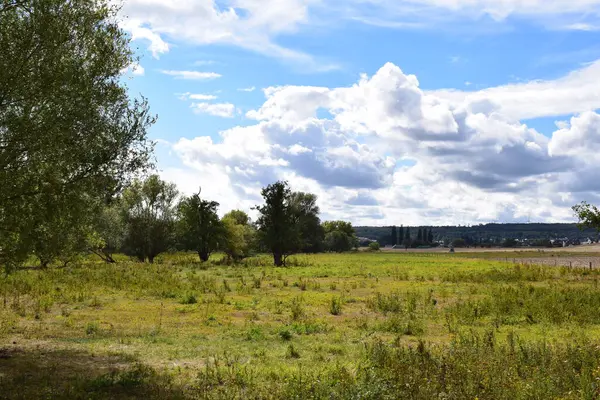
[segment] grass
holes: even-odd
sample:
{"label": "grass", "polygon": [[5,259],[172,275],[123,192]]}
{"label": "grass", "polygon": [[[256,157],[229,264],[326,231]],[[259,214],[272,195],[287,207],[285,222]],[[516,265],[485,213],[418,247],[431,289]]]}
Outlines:
{"label": "grass", "polygon": [[234,266],[221,265],[218,258],[206,264],[197,263],[193,254],[163,255],[153,266],[124,261],[112,266],[88,260],[77,266],[59,269],[19,271],[0,278],[0,398],[383,398],[447,399],[558,398],[569,399],[598,398],[600,318],[597,270],[531,266],[496,261],[497,254],[468,260],[462,254],[372,253],[326,254],[291,257],[288,268],[272,268],[269,257],[256,257]]}

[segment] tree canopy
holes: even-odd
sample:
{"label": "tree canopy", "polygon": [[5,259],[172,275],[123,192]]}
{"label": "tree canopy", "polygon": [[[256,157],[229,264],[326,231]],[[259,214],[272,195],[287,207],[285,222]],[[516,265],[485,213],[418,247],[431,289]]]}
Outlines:
{"label": "tree canopy", "polygon": [[103,202],[122,189],[135,173],[149,164],[153,146],[145,133],[154,120],[144,99],[131,99],[120,79],[121,71],[135,62],[127,35],[119,28],[115,8],[110,0],[83,0],[77,1],[31,0],[9,1],[0,1],[0,130],[0,264],[14,265],[33,251],[41,230],[59,230],[63,237],[80,234],[79,230],[88,225],[91,217],[101,209]]}

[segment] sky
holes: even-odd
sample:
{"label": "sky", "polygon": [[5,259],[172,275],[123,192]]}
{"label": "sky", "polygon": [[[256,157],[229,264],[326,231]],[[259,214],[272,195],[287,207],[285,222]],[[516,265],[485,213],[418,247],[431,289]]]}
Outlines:
{"label": "sky", "polygon": [[342,219],[357,225],[462,225],[495,222],[573,222],[572,206],[582,201],[600,204],[600,0],[124,0],[120,13],[121,27],[129,33],[139,62],[122,73],[132,96],[146,96],[158,121],[148,133],[156,143],[157,167],[162,178],[176,183],[182,193],[191,194],[201,189],[202,196],[219,202],[221,214],[233,209],[249,210],[261,202],[260,188],[279,180],[287,180],[293,190],[316,193],[323,220]]}

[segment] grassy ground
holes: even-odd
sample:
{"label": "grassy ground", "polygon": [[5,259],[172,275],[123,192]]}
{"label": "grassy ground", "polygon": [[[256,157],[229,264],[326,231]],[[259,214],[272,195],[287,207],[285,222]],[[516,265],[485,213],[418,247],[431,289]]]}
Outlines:
{"label": "grassy ground", "polygon": [[253,258],[238,266],[197,263],[194,255],[168,255],[151,266],[124,261],[113,266],[89,261],[72,268],[22,271],[0,278],[0,398],[383,398],[511,399],[518,398],[598,398],[600,319],[599,271],[593,270],[527,266],[497,261],[478,253],[478,259],[466,259],[467,254],[390,253],[296,256],[288,268],[272,268],[268,257]]}

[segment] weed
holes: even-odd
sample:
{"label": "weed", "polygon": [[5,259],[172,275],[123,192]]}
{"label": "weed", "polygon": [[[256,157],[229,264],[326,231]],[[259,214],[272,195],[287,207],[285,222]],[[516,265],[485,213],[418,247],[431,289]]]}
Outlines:
{"label": "weed", "polygon": [[341,315],[342,311],[342,302],[341,298],[337,297],[332,297],[330,303],[330,307],[329,309],[331,314],[336,316]]}

